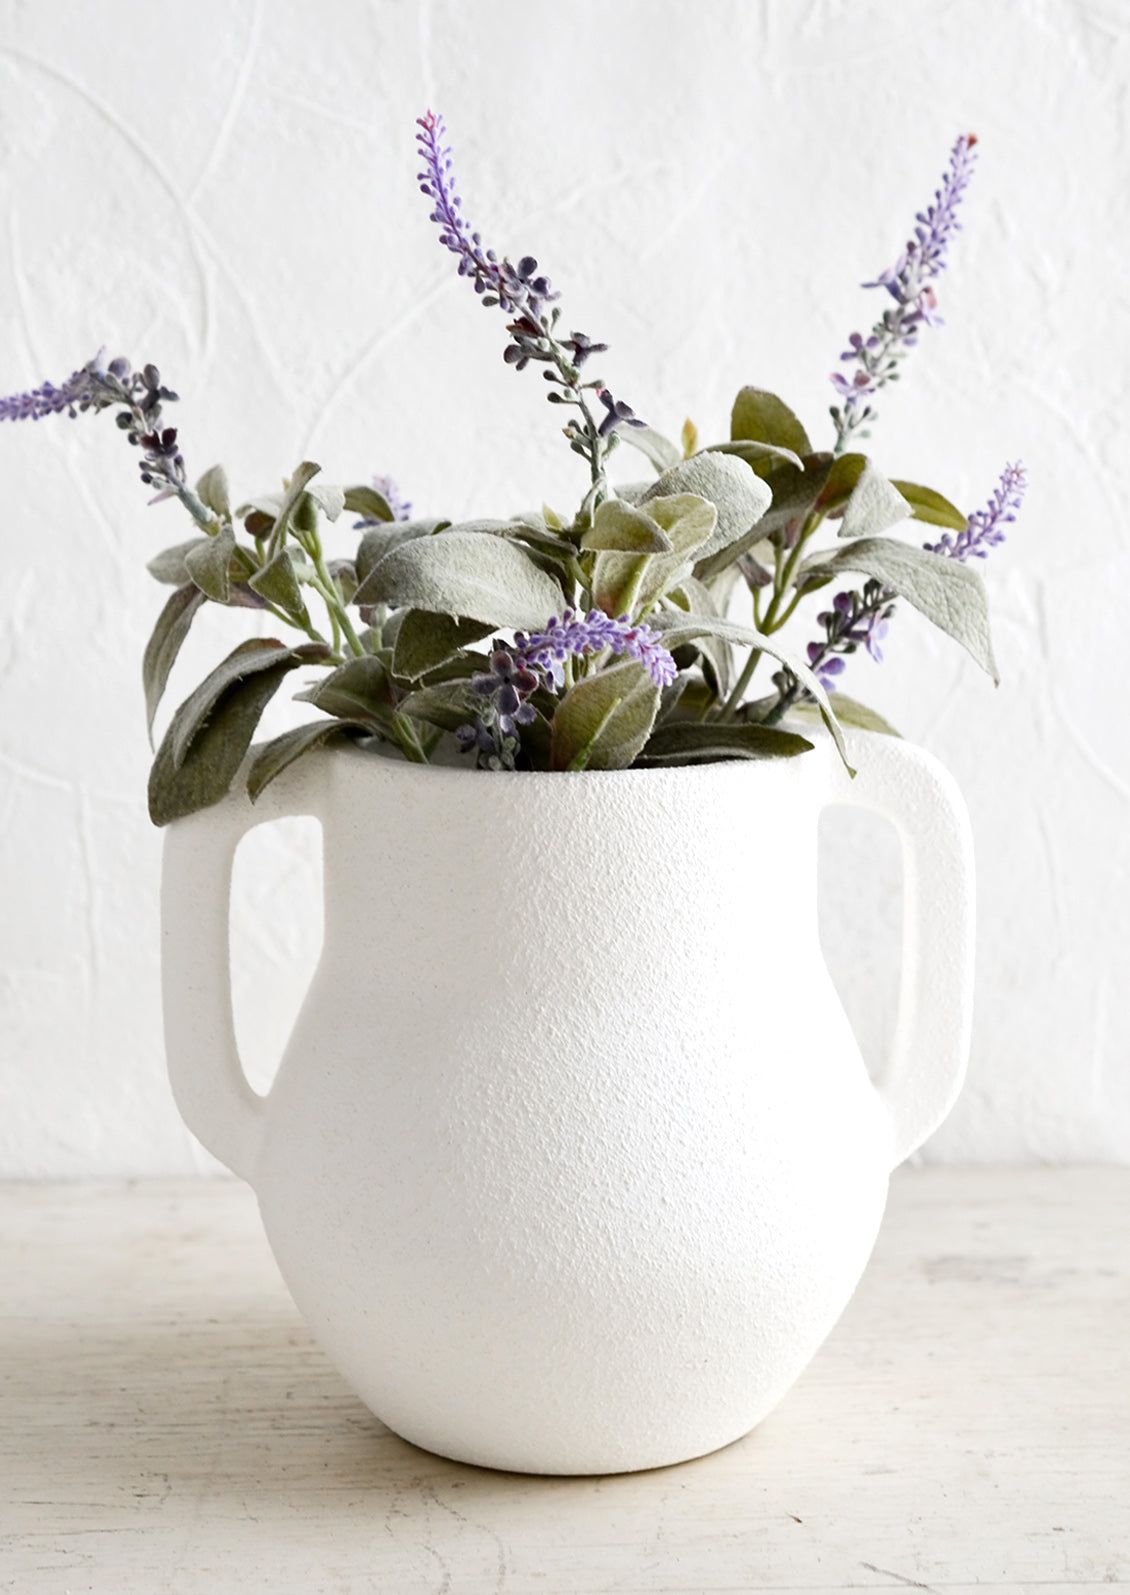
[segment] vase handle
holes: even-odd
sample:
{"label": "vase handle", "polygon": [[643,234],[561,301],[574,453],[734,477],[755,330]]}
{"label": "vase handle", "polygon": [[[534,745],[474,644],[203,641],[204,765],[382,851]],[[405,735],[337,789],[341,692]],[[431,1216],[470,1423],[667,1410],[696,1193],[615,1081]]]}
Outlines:
{"label": "vase handle", "polygon": [[232,869],[237,845],[244,835],[259,824],[289,816],[321,816],[316,781],[323,761],[306,760],[270,785],[253,805],[245,791],[245,771],[240,771],[229,794],[217,804],[170,823],[165,835],[161,888],[163,1017],[168,1071],[174,1098],[185,1123],[201,1142],[232,1171],[253,1184],[262,1135],[265,1099],[250,1088],[239,1057],[232,1010],[229,924]]}
{"label": "vase handle", "polygon": [[894,1135],[892,1168],[899,1164],[941,1124],[959,1095],[968,1060],[972,1014],[975,920],[973,843],[969,816],[956,782],[938,761],[923,750],[896,737],[876,734],[850,737],[849,754],[859,773],[851,780],[838,762],[830,801],[877,810],[895,826],[901,841],[904,884],[902,963],[898,1013],[889,1063],[876,1085],[892,1116]]}

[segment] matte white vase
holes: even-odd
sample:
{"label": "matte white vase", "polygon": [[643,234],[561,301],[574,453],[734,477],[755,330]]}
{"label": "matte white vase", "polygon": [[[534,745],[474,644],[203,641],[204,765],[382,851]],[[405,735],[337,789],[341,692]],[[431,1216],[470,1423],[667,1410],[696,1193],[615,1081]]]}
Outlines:
{"label": "matte white vase", "polygon": [[[189,1128],[256,1191],[275,1258],[312,1332],[362,1400],[400,1436],[450,1458],[510,1470],[571,1475],[643,1469],[702,1455],[747,1433],[784,1396],[835,1323],[862,1273],[881,1221],[889,1172],[940,1123],[958,1092],[967,1054],[973,946],[972,860],[967,816],[953,782],[926,753],[890,737],[854,737],[851,782],[827,744],[795,760],[602,773],[500,774],[413,766],[352,748],[310,755],[273,784],[255,807],[241,794],[168,828],[163,892],[166,1038],[173,1091]],[[325,940],[320,962],[269,1096],[255,1096],[241,1071],[232,1024],[228,954],[229,879],[236,842],[251,826],[290,813],[318,817],[325,837]],[[822,961],[816,931],[816,820],[827,803],[857,803],[886,813],[902,833],[906,891],[902,996],[891,1066],[873,1086]]]}

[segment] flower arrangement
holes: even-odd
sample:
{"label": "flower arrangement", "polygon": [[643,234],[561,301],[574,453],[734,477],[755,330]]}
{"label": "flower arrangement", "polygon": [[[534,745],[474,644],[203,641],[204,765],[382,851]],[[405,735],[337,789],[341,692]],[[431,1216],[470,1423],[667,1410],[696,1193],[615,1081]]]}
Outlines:
{"label": "flower arrangement", "polygon": [[[565,439],[588,467],[588,486],[571,520],[551,511],[458,523],[415,516],[391,477],[345,488],[321,483],[318,465],[302,461],[282,489],[233,508],[225,470],[216,465],[190,487],[176,429],[164,424],[164,407],[176,399],[154,366],[96,357],[66,381],[0,400],[0,420],[114,410],[157,502],[175,497],[195,521],[195,535],[155,556],[148,570],[172,589],[145,652],[143,674],[150,733],[175,659],[203,604],[268,611],[292,640],[256,636],[237,645],[176,710],[156,754],[149,783],[150,814],[158,826],[220,800],[243,767],[262,714],[287,674],[303,666],[322,667],[315,684],[298,693],[320,717],[254,748],[245,772],[251,798],[308,749],[344,737],[417,763],[460,754],[483,770],[580,771],[796,756],[810,750],[805,717],[821,716],[843,754],[841,722],[890,732],[880,718],[840,690],[848,658],[861,647],[875,660],[900,597],[960,642],[995,679],[985,588],[972,565],[1002,540],[1024,496],[1024,469],[1008,465],[986,507],[967,517],[935,490],[884,476],[855,443],[869,435],[876,395],[895,379],[924,327],[937,325],[936,293],[975,156],[975,137],[958,137],[940,186],[896,264],[872,282],[890,301],[868,335],[853,332],[834,377],[833,447],[815,450],[801,421],[779,397],[752,386],[738,392],[726,441],[702,447],[690,421],[676,446],[588,372],[607,346],[562,326],[557,294],[533,257],[499,258],[464,221],[442,119],[430,112],[419,120],[420,183],[446,246],[484,304],[506,316],[506,363],[541,366],[549,403],[566,408]],[[804,600],[850,573],[864,581],[837,591],[802,659],[773,640]],[[612,486],[607,462],[623,443],[642,451],[657,475],[645,485]],[[322,528],[350,512],[361,538],[350,555],[327,558]],[[887,535],[905,521],[932,528],[924,544]],[[740,588],[747,592],[751,625],[730,618]],[[817,534],[835,525],[836,544],[818,547]],[[764,660],[765,691],[752,691]]]}

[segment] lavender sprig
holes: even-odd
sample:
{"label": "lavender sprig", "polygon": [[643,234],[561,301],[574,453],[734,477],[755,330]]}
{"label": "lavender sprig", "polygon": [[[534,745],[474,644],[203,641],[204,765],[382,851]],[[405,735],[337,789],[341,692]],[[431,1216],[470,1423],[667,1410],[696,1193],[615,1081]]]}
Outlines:
{"label": "lavender sprig", "polygon": [[[619,425],[643,425],[628,405],[613,399],[600,380],[581,381],[580,370],[590,356],[608,349],[577,330],[560,340],[555,331],[561,311],[547,308],[559,298],[533,256],[523,256],[516,265],[483,246],[481,234],[468,228],[454,181],[452,156],[442,116],[429,110],[418,122],[417,140],[425,167],[418,175],[421,191],[434,202],[431,219],[440,226],[440,241],[459,258],[458,274],[469,278],[485,306],[497,306],[513,317],[507,327],[511,340],[504,351],[504,360],[520,371],[533,361],[549,367],[542,374],[554,389],[546,395],[550,402],[575,406],[581,415],[563,429],[573,449],[589,462],[592,484],[598,495],[605,490],[604,458],[616,442],[615,431]],[[598,426],[588,404],[586,393],[595,392],[609,412]]]}
{"label": "lavender sprig", "polygon": [[610,651],[639,661],[658,687],[669,685],[677,674],[676,662],[655,631],[645,623],[632,623],[626,615],[616,620],[594,608],[584,616],[567,607],[561,616],[550,617],[543,632],[529,634],[517,631],[512,647],[497,647],[491,655],[491,670],[472,677],[471,690],[488,701],[474,723],[459,727],[457,734],[463,752],[477,750],[481,768],[513,768],[518,746],[517,727],[534,722],[537,710],[527,701],[536,689],[552,684],[557,690],[564,684],[566,659]]}
{"label": "lavender sprig", "polygon": [[825,638],[821,643],[809,643],[806,651],[809,664],[826,690],[832,690],[846,667],[843,655],[853,653],[861,644],[877,664],[882,662],[882,645],[894,607],[895,593],[874,579],[867,582],[862,591],[839,592],[834,599],[832,609],[817,615],[817,623],[825,627]]}
{"label": "lavender sprig", "polygon": [[126,358],[118,357],[106,364],[103,350],[58,387],[48,381],[32,391],[0,399],[0,420],[37,420],[51,414],[64,413],[73,418],[82,413],[120,406],[117,422],[131,444],[141,449],[139,464],[142,483],[159,488],[151,504],[174,496],[179,497],[200,524],[209,526],[215,517],[187,486],[185,463],[178,445],[176,428],[161,428],[162,404],[176,401],[179,395],[162,384],[158,369],[150,363],[137,372]]}
{"label": "lavender sprig", "polygon": [[1019,462],[1006,466],[999,483],[985,508],[970,515],[965,528],[954,537],[947,533],[935,544],[925,544],[926,550],[965,562],[969,557],[985,559],[990,548],[997,546],[1005,540],[1005,527],[1014,522],[1024,496],[1027,484],[1025,467]]}
{"label": "lavender sprig", "polygon": [[674,659],[655,631],[645,623],[632,623],[626,615],[614,620],[595,607],[585,616],[567,608],[560,617],[551,617],[544,632],[532,634],[515,633],[514,656],[523,663],[542,669],[559,689],[564,679],[564,662],[569,657],[610,651],[636,660],[644,665],[655,684],[662,687],[673,681],[678,671]]}
{"label": "lavender sprig", "polygon": [[72,418],[91,408],[100,409],[113,402],[114,398],[104,395],[103,381],[97,357],[65,380],[59,387],[49,381],[30,391],[0,399],[0,420],[37,420],[51,414],[66,413]]}
{"label": "lavender sprig", "polygon": [[850,378],[836,372],[830,379],[843,399],[843,406],[833,406],[831,412],[836,431],[835,454],[841,453],[852,435],[875,415],[868,400],[888,383],[898,379],[898,363],[916,343],[920,326],[941,324],[936,312],[936,297],[931,281],[945,268],[951,238],[960,228],[956,213],[972,173],[976,135],[960,135],[951,150],[950,163],[931,205],[916,215],[915,235],[907,244],[898,262],[863,287],[885,287],[896,303],[885,311],[866,339],[858,332],[852,334],[840,359],[858,367]]}
{"label": "lavender sprig", "polygon": [[[824,640],[807,644],[807,660],[825,689],[833,689],[846,666],[844,661],[862,645],[876,662],[882,662],[882,645],[897,594],[873,579],[861,591],[839,592],[834,599],[832,609],[816,616],[825,629]],[[973,512],[956,538],[947,533],[936,543],[924,543],[925,550],[964,563],[970,558],[986,558],[989,550],[1005,541],[1005,527],[1015,521],[1027,487],[1026,469],[1018,462],[1006,465],[997,486],[984,509]],[[782,714],[800,695],[796,682],[777,684],[787,701],[773,711]]]}
{"label": "lavender sprig", "polygon": [[384,497],[392,512],[395,521],[406,521],[411,518],[413,504],[405,498],[396,480],[389,474],[379,474],[373,477],[373,485]]}

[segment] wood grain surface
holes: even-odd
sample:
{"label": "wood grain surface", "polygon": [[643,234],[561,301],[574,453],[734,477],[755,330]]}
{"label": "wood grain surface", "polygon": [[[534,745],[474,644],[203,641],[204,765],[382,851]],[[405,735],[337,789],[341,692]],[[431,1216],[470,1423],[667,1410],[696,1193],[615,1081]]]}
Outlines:
{"label": "wood grain surface", "polygon": [[250,1190],[231,1181],[0,1186],[0,1589],[20,1595],[651,1595],[736,1595],[748,1591],[934,1590],[1053,1594],[1130,1581],[1130,1168],[1003,1170],[909,1169],[898,1173],[876,1255],[841,1324],[781,1408],[747,1439],[694,1463],[643,1474],[581,1479],[523,1478],[445,1462],[405,1444],[365,1411],[311,1343],[270,1259]]}

